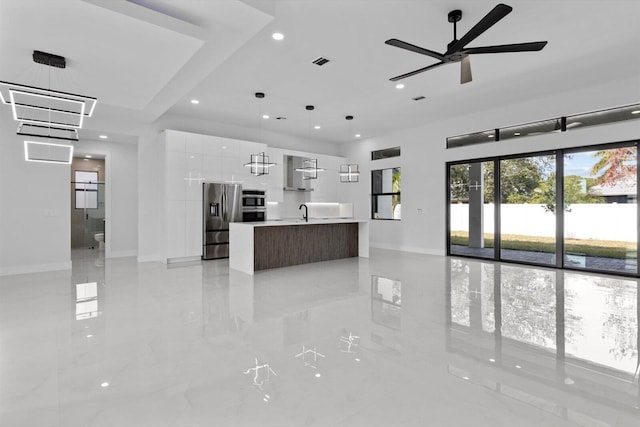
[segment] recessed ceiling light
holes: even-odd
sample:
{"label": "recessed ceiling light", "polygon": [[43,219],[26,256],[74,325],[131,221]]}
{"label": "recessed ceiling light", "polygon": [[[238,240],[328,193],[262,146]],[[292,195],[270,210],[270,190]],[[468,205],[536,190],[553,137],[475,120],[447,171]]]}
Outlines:
{"label": "recessed ceiling light", "polygon": [[400,83],[398,84],[396,84],[395,88],[398,89],[402,89],[406,86],[404,84]]}
{"label": "recessed ceiling light", "polygon": [[284,39],[284,35],[281,33],[277,32],[272,34],[272,38],[279,41]]}
{"label": "recessed ceiling light", "polygon": [[199,104],[200,101],[196,99],[191,99],[190,103],[191,102],[193,104]]}
{"label": "recessed ceiling light", "polygon": [[99,138],[102,139],[108,139],[108,136],[106,135],[99,135]]}
{"label": "recessed ceiling light", "polygon": [[314,129],[319,130],[317,129],[321,129],[321,126],[320,125],[316,125],[315,124]]}
{"label": "recessed ceiling light", "polygon": [[224,150],[228,149],[227,148],[227,146],[223,145],[222,148]]}
{"label": "recessed ceiling light", "polygon": [[265,115],[262,116],[263,119],[269,119],[270,117],[270,116],[265,114]]}
{"label": "recessed ceiling light", "polygon": [[92,155],[85,155],[86,158],[92,158]]}
{"label": "recessed ceiling light", "polygon": [[103,382],[102,384],[101,382],[101,387],[105,388],[109,386],[109,383],[107,382]]}
{"label": "recessed ceiling light", "polygon": [[355,134],[356,139],[357,138],[360,138],[361,136],[361,134]]}
{"label": "recessed ceiling light", "polygon": [[630,113],[632,114],[640,114],[640,110],[635,110]]}

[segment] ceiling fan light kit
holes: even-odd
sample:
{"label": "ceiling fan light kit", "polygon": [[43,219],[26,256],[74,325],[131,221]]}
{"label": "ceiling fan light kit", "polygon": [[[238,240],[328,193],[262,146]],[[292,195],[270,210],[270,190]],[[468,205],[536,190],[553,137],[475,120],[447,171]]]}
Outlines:
{"label": "ceiling fan light kit", "polygon": [[472,81],[472,75],[469,55],[478,54],[541,51],[546,45],[548,41],[543,41],[467,48],[467,45],[494,25],[513,10],[510,6],[503,4],[498,4],[461,38],[457,39],[457,24],[462,18],[462,10],[454,10],[448,13],[448,22],[453,23],[454,38],[447,46],[447,50],[443,53],[433,51],[393,38],[385,41],[386,44],[431,57],[440,61],[440,62],[391,78],[390,81],[397,81],[438,67],[448,63],[461,62],[461,73],[460,80],[462,84]]}

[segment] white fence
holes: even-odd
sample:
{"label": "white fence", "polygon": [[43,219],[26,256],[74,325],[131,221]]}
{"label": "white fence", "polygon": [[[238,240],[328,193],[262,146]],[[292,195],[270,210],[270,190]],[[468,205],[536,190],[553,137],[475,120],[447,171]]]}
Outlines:
{"label": "white fence", "polygon": [[[573,204],[569,206],[569,212],[565,211],[565,236],[569,238],[636,242],[637,213],[636,204],[612,204]],[[547,212],[541,204],[502,204],[501,209],[501,234],[510,234],[547,237],[555,237],[555,213]],[[468,231],[469,220],[468,216],[469,204],[451,204],[451,231]],[[494,204],[484,204],[484,233],[494,233]]]}

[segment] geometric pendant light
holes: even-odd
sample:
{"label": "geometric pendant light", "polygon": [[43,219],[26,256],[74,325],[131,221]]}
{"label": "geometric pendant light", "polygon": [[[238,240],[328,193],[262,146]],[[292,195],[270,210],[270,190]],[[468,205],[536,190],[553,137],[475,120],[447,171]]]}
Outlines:
{"label": "geometric pendant light", "polygon": [[[358,164],[342,164],[339,171],[340,181],[341,183],[345,183],[358,182],[360,173],[359,171]],[[351,114],[344,117],[348,121],[349,127],[349,133],[351,136],[351,122],[354,118]]]}
{"label": "geometric pendant light", "polygon": [[[72,141],[78,141],[78,129],[82,129],[85,117],[91,117],[95,109],[97,102],[96,98],[78,94],[16,83],[0,81],[0,103],[10,106],[14,120],[19,122],[17,135],[39,138]],[[57,163],[70,163],[74,146],[40,141],[24,141],[25,160],[30,161]],[[33,51],[33,62],[49,66],[49,83],[51,75],[51,67],[60,68],[66,68],[66,59],[61,56],[39,51]]]}
{"label": "geometric pendant light", "polygon": [[[250,174],[257,176],[261,176],[269,174],[269,168],[275,166],[276,164],[269,161],[269,157],[264,151],[259,153],[250,155],[250,161],[243,166],[250,168]],[[261,92],[256,92],[254,95],[258,102],[258,111],[259,135],[260,137],[262,133],[262,100],[265,96],[265,94]]]}

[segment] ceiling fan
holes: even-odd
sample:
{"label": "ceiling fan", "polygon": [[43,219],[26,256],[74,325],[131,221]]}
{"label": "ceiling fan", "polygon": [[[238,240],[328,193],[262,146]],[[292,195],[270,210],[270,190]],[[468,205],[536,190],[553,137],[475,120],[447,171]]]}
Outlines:
{"label": "ceiling fan", "polygon": [[512,7],[504,4],[498,4],[459,40],[457,38],[457,24],[462,18],[462,10],[454,10],[448,13],[448,21],[454,24],[454,38],[447,46],[447,51],[443,54],[414,45],[394,38],[385,41],[386,44],[432,57],[439,60],[439,62],[417,70],[391,78],[390,81],[397,81],[435,68],[448,63],[461,62],[461,84],[469,83],[472,79],[469,55],[475,54],[499,53],[533,51],[540,51],[547,45],[547,41],[488,46],[471,48],[466,48],[467,45],[512,11]]}

